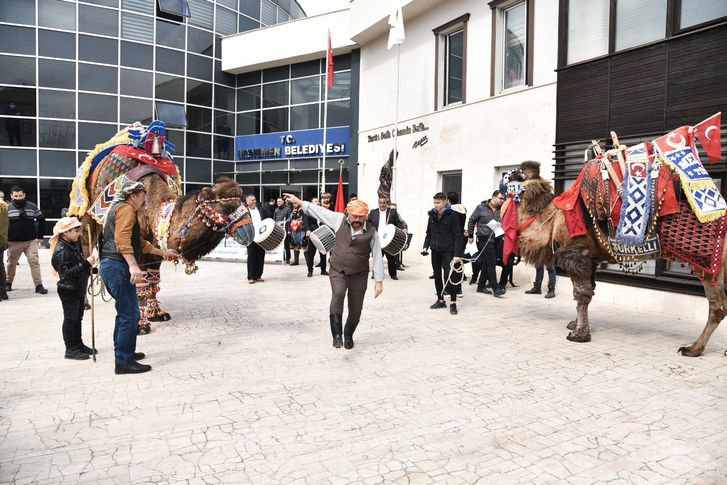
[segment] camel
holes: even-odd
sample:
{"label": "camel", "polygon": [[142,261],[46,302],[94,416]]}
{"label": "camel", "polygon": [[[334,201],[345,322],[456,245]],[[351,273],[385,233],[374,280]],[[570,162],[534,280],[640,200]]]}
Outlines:
{"label": "camel", "polygon": [[[545,266],[554,263],[568,273],[573,285],[573,296],[576,303],[576,319],[568,324],[570,332],[566,339],[573,342],[591,342],[591,336],[588,309],[595,290],[595,271],[600,262],[616,263],[608,249],[606,240],[598,232],[598,227],[590,227],[585,236],[571,237],[567,226],[564,212],[555,205],[552,184],[539,176],[539,162],[522,162],[520,169],[510,179],[523,182],[523,187],[517,207],[517,223],[520,228],[526,226],[519,235],[519,249],[521,257],[528,263],[536,267]],[[691,357],[701,356],[712,334],[727,314],[726,272],[727,246],[722,245],[721,270],[712,281],[705,272],[692,266],[693,272],[702,280],[706,297],[709,303],[709,317],[704,329],[694,342],[677,350],[681,355]]]}

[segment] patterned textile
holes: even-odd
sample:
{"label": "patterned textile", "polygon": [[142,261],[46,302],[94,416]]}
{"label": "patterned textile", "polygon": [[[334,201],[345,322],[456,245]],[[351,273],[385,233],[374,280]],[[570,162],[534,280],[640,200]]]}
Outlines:
{"label": "patterned textile", "polygon": [[130,157],[137,161],[156,168],[170,176],[177,176],[177,168],[171,159],[158,157],[155,157],[143,150],[127,145],[122,145],[115,148],[113,153],[118,154],[125,155]]}
{"label": "patterned textile", "polygon": [[604,180],[602,174],[602,163],[600,159],[596,159],[586,163],[583,170],[581,196],[589,212],[596,215],[597,220],[601,221],[605,221],[611,218],[614,225],[618,224],[618,219],[621,203],[615,186],[611,180]]}
{"label": "patterned textile", "polygon": [[126,155],[113,152],[105,158],[91,175],[89,186],[94,194],[102,187],[105,187],[112,182],[118,177],[128,172],[139,164],[136,160]]}
{"label": "patterned textile", "polygon": [[582,236],[586,235],[588,231],[582,208],[579,203],[574,209],[562,211],[564,215],[566,224],[571,238]]}
{"label": "patterned textile", "polygon": [[162,251],[166,251],[168,247],[167,243],[169,236],[170,224],[175,204],[175,200],[162,206],[160,213],[159,222],[157,226],[155,236]]}
{"label": "patterned textile", "polygon": [[104,223],[105,216],[110,208],[113,204],[116,195],[122,188],[126,184],[130,181],[125,175],[121,175],[114,180],[104,188],[87,212],[100,224]]}
{"label": "patterned textile", "polygon": [[685,202],[681,200],[679,212],[664,217],[661,222],[661,228],[662,256],[672,260],[679,259],[712,276],[712,284],[716,283],[715,279],[722,269],[722,253],[727,224],[724,217],[707,223],[701,223],[696,215]]}
{"label": "patterned textile", "polygon": [[652,214],[652,202],[654,187],[652,180],[652,159],[650,147],[647,143],[642,143],[626,149],[626,172],[624,178],[623,201],[615,238],[620,245],[635,246],[641,245],[644,241]]}

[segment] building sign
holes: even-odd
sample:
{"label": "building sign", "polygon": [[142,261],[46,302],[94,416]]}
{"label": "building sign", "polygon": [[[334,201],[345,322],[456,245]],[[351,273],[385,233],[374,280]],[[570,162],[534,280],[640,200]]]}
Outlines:
{"label": "building sign", "polygon": [[[235,140],[235,161],[298,158],[315,158],[324,156],[323,135],[324,129],[309,130],[242,136],[237,136]],[[325,152],[326,157],[344,157],[349,155],[349,127],[337,127],[326,129]]]}
{"label": "building sign", "polygon": [[[423,132],[428,131],[430,127],[421,122],[408,125],[399,125],[403,127],[397,129],[396,133],[399,137]],[[395,129],[391,127],[391,129],[384,130],[378,133],[367,135],[368,143],[391,139],[394,137]],[[427,137],[425,135],[414,148],[426,144],[426,141],[422,142],[422,140]]]}

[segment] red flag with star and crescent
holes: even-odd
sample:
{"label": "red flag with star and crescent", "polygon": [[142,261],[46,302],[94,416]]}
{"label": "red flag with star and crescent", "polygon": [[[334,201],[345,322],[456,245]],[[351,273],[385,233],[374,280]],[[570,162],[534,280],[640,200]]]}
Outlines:
{"label": "red flag with star and crescent", "polygon": [[693,132],[699,140],[707,153],[710,163],[714,164],[722,159],[721,147],[721,111],[712,116],[693,127]]}

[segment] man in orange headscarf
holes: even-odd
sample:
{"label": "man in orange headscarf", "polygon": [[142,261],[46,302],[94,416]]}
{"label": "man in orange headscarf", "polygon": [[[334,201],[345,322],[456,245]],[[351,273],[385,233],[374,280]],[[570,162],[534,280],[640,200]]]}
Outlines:
{"label": "man in orange headscarf", "polygon": [[[347,349],[351,349],[355,346],[352,337],[359,323],[364,297],[367,287],[367,279],[369,268],[369,255],[373,257],[373,270],[375,282],[375,298],[382,294],[384,273],[381,246],[375,227],[367,222],[369,210],[367,204],[360,199],[352,200],[346,205],[346,214],[336,212],[305,202],[290,194],[284,194],[289,201],[302,206],[305,214],[315,217],[319,222],[328,226],[337,234],[330,260],[330,279],[332,294],[329,311],[330,325],[334,347],[339,348],[343,345]],[[348,294],[348,314],[344,329],[343,327],[343,301]]]}

